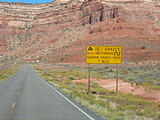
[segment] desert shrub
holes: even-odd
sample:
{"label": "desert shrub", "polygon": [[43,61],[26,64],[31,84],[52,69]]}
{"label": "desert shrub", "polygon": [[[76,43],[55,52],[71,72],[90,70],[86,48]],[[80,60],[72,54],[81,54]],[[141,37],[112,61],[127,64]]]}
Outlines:
{"label": "desert shrub", "polygon": [[109,69],[109,67],[104,67],[104,69]]}
{"label": "desert shrub", "polygon": [[126,111],[126,106],[122,105],[119,105],[118,107],[120,111]]}
{"label": "desert shrub", "polygon": [[137,84],[135,85],[140,85],[144,82],[143,81],[142,79],[136,79],[133,81]]}
{"label": "desert shrub", "polygon": [[71,88],[76,88],[76,84],[72,83],[70,84]]}
{"label": "desert shrub", "polygon": [[122,112],[117,112],[114,116],[114,120],[124,120],[124,113]]}
{"label": "desert shrub", "polygon": [[0,79],[5,79],[6,75],[2,73],[0,75]]}
{"label": "desert shrub", "polygon": [[94,87],[95,87],[99,86],[97,82],[93,82],[91,85]]}
{"label": "desert shrub", "polygon": [[126,77],[125,79],[130,82],[135,80],[136,79],[130,76]]}
{"label": "desert shrub", "polygon": [[113,70],[111,69],[109,70],[107,71],[109,72],[113,72]]}
{"label": "desert shrub", "polygon": [[152,118],[156,117],[155,116],[155,112],[148,107],[145,107],[144,110],[144,115],[149,118],[151,117]]}
{"label": "desert shrub", "polygon": [[68,79],[70,80],[74,80],[75,78],[71,76],[69,76]]}
{"label": "desert shrub", "polygon": [[137,108],[137,106],[135,105],[127,105],[126,108],[130,110],[136,110]]}
{"label": "desert shrub", "polygon": [[157,118],[159,120],[160,119],[160,115],[158,115]]}
{"label": "desert shrub", "polygon": [[142,44],[141,49],[145,49],[146,48],[144,44],[143,46]]}
{"label": "desert shrub", "polygon": [[132,71],[132,68],[130,67],[126,70],[131,71]]}
{"label": "desert shrub", "polygon": [[137,112],[138,117],[139,116],[143,116],[144,114],[144,112],[142,110],[138,109]]}
{"label": "desert shrub", "polygon": [[63,58],[59,59],[62,61],[65,59]]}

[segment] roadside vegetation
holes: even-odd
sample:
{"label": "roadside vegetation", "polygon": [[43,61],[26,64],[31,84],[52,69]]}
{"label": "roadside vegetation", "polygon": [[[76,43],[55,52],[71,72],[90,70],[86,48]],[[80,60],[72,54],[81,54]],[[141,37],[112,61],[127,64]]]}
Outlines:
{"label": "roadside vegetation", "polygon": [[136,65],[138,66],[126,67],[121,67],[120,74],[120,78],[128,82],[132,83],[136,83],[136,85],[142,85],[147,88],[153,90],[160,90],[160,65],[152,65],[140,66]]}
{"label": "roadside vegetation", "polygon": [[18,71],[19,67],[19,65],[13,65],[15,66],[11,66],[10,68],[2,70],[0,70],[0,82],[4,80],[5,79],[6,79]]}
{"label": "roadside vegetation", "polygon": [[[76,67],[71,65],[65,64],[57,64],[50,67],[44,67],[34,66],[35,69],[38,74],[48,82],[57,88],[66,95],[76,100],[81,104],[88,107],[88,108],[93,110],[100,115],[105,119],[114,120],[160,120],[160,104],[158,103],[151,102],[138,97],[134,96],[131,94],[126,94],[120,93],[116,94],[115,92],[109,91],[100,86],[95,82],[91,82],[91,94],[87,95],[87,85],[83,83],[76,83],[72,81],[76,80],[85,79],[87,78],[87,67]],[[157,70],[160,70],[160,65],[155,65],[157,66],[147,66],[141,67],[143,66],[135,67],[120,67],[119,69],[119,73],[120,77],[129,82],[133,82],[137,84],[138,85],[143,85],[148,87],[152,89],[158,89],[158,91],[160,87],[158,83],[159,79],[159,75]],[[103,66],[92,66],[91,71],[92,69],[91,74],[92,78],[104,79],[111,78],[115,78],[115,68],[113,67]]]}

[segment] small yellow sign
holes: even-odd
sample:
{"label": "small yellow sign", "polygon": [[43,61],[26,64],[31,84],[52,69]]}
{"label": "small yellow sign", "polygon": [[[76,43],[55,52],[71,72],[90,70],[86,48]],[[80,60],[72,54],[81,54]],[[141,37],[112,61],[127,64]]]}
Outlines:
{"label": "small yellow sign", "polygon": [[122,47],[120,46],[87,46],[86,51],[86,63],[89,64],[121,64],[122,62]]}

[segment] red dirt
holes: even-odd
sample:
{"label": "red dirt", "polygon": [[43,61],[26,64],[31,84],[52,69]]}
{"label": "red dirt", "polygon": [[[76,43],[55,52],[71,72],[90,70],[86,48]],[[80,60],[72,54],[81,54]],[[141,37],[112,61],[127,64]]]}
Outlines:
{"label": "red dirt", "polygon": [[[139,87],[135,87],[133,86],[129,83],[122,81],[124,80],[119,80],[119,92],[121,92],[127,94],[131,93],[132,94],[139,97],[143,98],[147,100],[156,102],[160,102],[160,91],[155,90],[151,90],[145,89],[145,88],[141,86]],[[115,91],[116,86],[115,82],[116,84],[116,80],[115,79],[101,80],[97,80],[92,78],[91,80],[93,83],[93,81],[98,83],[101,86],[107,89],[107,90],[114,91]],[[88,84],[87,83],[87,79],[82,79],[80,80],[75,80],[72,82],[80,82]]]}

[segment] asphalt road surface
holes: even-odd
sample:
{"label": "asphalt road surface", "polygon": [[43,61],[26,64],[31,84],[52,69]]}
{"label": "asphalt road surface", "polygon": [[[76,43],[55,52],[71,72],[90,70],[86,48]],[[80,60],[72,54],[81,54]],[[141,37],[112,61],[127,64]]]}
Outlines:
{"label": "asphalt road surface", "polygon": [[62,94],[53,87],[46,82],[37,75],[30,65],[22,65],[18,72],[14,75],[6,80],[0,83],[0,120],[102,120],[101,117],[100,117],[93,112],[87,109],[82,107],[76,103],[75,104],[74,100],[69,99]]}

